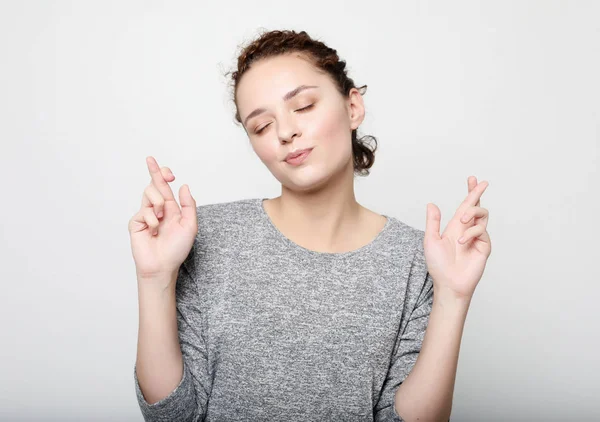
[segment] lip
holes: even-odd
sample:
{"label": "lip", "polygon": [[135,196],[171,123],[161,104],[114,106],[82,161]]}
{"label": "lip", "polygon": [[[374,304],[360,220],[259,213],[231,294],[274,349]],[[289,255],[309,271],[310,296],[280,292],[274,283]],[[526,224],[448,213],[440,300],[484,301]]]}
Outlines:
{"label": "lip", "polygon": [[311,152],[313,148],[308,148],[300,150],[299,150],[289,153],[284,161],[289,164],[294,165],[298,165],[302,163]]}

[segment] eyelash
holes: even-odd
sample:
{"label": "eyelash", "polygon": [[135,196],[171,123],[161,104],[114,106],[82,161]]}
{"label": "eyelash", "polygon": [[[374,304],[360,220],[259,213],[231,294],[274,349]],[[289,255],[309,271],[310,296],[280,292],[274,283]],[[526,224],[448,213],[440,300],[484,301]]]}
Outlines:
{"label": "eyelash", "polygon": [[[304,111],[309,109],[313,107],[314,105],[315,104],[311,104],[307,106],[297,110],[295,111]],[[261,128],[260,130],[256,131],[255,130],[255,134],[259,134],[263,132],[265,128],[269,126],[270,123]]]}

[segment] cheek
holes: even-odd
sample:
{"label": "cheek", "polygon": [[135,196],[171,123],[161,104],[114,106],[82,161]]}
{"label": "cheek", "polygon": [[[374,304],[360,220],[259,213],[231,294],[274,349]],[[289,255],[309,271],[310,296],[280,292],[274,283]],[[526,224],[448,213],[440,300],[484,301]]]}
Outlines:
{"label": "cheek", "polygon": [[351,136],[349,123],[347,119],[347,115],[342,111],[337,111],[328,113],[320,118],[315,127],[314,137],[322,144],[333,147],[338,151],[342,151],[351,148],[350,136]]}
{"label": "cheek", "polygon": [[255,152],[263,163],[268,164],[273,162],[278,161],[278,154],[277,143],[270,140],[265,139],[253,143],[253,148]]}

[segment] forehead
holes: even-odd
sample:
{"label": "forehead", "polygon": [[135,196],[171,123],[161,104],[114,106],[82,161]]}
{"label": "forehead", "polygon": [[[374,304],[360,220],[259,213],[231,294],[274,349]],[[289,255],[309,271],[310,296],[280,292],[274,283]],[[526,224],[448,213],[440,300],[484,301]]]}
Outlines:
{"label": "forehead", "polygon": [[264,105],[270,102],[281,100],[286,93],[302,84],[323,86],[327,81],[326,75],[316,70],[314,66],[305,59],[294,55],[288,54],[260,60],[252,65],[250,69],[243,75],[238,85],[237,98],[238,104],[241,108]]}

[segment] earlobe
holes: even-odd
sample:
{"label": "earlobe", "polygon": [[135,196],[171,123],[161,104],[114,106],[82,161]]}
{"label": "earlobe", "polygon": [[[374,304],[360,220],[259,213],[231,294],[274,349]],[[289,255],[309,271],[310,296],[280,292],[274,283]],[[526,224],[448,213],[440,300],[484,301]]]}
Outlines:
{"label": "earlobe", "polygon": [[354,120],[355,122],[356,127],[353,129],[357,129],[362,123],[364,119],[365,114],[364,112],[364,108],[361,108],[359,113]]}
{"label": "earlobe", "polygon": [[351,126],[353,130],[358,128],[363,121],[364,120],[365,112],[364,108],[359,106],[354,106],[352,110],[351,121]]}

